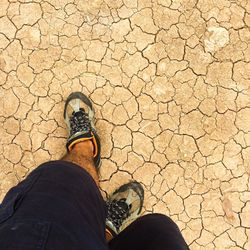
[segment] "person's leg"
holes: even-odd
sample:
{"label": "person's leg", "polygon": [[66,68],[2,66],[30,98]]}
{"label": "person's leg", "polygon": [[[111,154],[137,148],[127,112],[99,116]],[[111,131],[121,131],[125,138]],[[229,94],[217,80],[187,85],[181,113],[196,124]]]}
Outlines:
{"label": "person's leg", "polygon": [[[70,154],[65,156],[66,160],[49,162],[41,165],[28,176],[26,180],[22,182],[11,190],[7,195],[0,210],[0,249],[15,249],[16,246],[19,249],[59,249],[106,249],[105,228],[106,210],[104,202],[99,190],[94,180],[95,174],[91,176],[91,165],[87,163],[91,158],[80,157],[74,158],[75,148]],[[75,165],[78,161],[85,162],[87,167],[79,164]],[[89,143],[83,141],[82,146]],[[96,169],[92,166],[94,174]],[[71,156],[72,162],[69,159]]]}
{"label": "person's leg", "polygon": [[141,217],[135,221],[119,234],[115,238],[109,242],[110,250],[128,250],[126,249],[135,250],[184,250],[189,249],[180,231],[175,223],[168,217],[164,215],[160,214],[149,214]]}
{"label": "person's leg", "polygon": [[74,146],[72,150],[65,155],[62,159],[62,160],[74,163],[86,170],[92,177],[98,186],[99,186],[99,179],[97,171],[94,165],[93,158],[93,146],[92,142],[88,140],[89,141],[84,141],[79,143]]}
{"label": "person's leg", "polygon": [[[93,123],[93,111],[91,106],[89,113],[86,113],[87,108],[80,107],[79,103],[86,103],[90,106],[88,99],[80,93],[74,93],[66,100],[65,111],[70,105],[74,110],[67,115],[64,113],[69,130],[69,137],[67,143],[68,154],[61,160],[48,162],[43,164],[36,169],[23,181],[9,191],[0,207],[0,249],[20,249],[18,250],[39,249],[107,249],[105,234],[106,207],[98,186],[98,178],[97,171],[100,164],[100,144],[99,139],[92,125]],[[90,119],[88,114],[92,115]]]}

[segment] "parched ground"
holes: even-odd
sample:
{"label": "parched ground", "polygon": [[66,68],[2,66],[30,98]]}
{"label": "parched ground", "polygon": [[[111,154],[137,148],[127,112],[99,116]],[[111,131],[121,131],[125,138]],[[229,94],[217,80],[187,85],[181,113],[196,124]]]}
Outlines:
{"label": "parched ground", "polygon": [[250,249],[250,68],[250,0],[229,1],[191,0],[48,0],[1,0],[0,7],[0,168],[0,200],[4,197],[7,190],[21,180],[41,162],[60,158],[65,152],[64,144],[67,136],[62,115],[64,101],[72,91],[82,91],[90,96],[94,103],[97,115],[97,127],[101,136],[103,148],[102,153],[103,159],[101,172],[102,188],[108,194],[119,185],[133,178],[141,182],[146,189],[145,213],[160,212],[170,216],[179,226],[191,249]]}

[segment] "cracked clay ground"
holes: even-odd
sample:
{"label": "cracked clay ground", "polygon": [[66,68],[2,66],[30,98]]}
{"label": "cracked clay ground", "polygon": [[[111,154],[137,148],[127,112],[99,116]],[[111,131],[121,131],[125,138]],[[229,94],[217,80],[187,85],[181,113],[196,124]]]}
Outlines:
{"label": "cracked clay ground", "polygon": [[144,213],[160,212],[170,216],[178,225],[191,249],[250,249],[250,63],[250,0],[229,1],[201,0],[44,0],[1,0],[0,7],[0,135],[0,201],[4,196],[7,190],[21,180],[40,163],[61,157],[65,151],[66,132],[62,116],[64,100],[73,91],[82,91],[90,96],[94,103],[97,115],[97,127],[102,139],[102,166],[101,170],[102,188],[108,193],[121,184],[133,178],[144,184],[146,195]]}

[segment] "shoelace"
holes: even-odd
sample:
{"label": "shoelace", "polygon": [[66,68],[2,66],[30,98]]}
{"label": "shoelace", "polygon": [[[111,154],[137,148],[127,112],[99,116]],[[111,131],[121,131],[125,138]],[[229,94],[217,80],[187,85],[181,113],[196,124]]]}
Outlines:
{"label": "shoelace", "polygon": [[107,204],[107,219],[114,225],[117,230],[118,231],[125,219],[127,219],[129,216],[129,207],[125,201],[117,200],[119,201],[114,200],[110,202],[105,203]]}
{"label": "shoelace", "polygon": [[72,115],[69,120],[71,129],[70,134],[72,135],[78,132],[86,131],[86,132],[91,130],[91,127],[88,115],[89,114],[85,113],[83,109],[81,109],[77,112],[73,112]]}

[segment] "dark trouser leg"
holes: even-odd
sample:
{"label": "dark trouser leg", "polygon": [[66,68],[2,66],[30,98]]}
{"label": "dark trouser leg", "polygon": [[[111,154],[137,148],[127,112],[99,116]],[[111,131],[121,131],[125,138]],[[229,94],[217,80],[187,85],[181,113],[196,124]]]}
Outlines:
{"label": "dark trouser leg", "polygon": [[21,183],[9,191],[4,200],[0,209],[0,249],[16,249],[20,250],[41,249],[51,250],[54,249],[79,250],[83,249],[104,250],[108,249],[105,238],[105,221],[106,213],[104,203],[98,188],[92,178],[86,171],[74,164],[63,161],[56,161],[46,163],[39,167],[34,171]]}
{"label": "dark trouser leg", "polygon": [[163,215],[159,214],[151,214],[139,218],[129,226],[110,242],[110,249],[113,250],[176,250],[183,250],[189,249],[177,226],[171,219]]}

